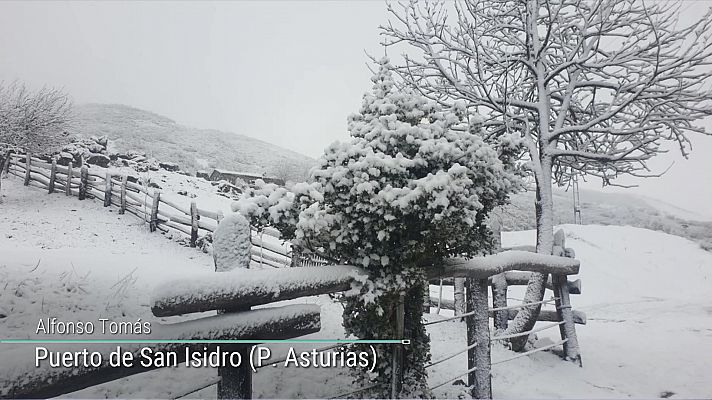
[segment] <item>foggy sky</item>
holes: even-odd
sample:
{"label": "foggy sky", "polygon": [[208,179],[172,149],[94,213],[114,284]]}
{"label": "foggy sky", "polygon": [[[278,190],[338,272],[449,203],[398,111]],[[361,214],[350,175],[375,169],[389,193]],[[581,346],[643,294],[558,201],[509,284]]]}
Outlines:
{"label": "foggy sky", "polygon": [[[0,81],[19,79],[35,87],[45,85],[65,87],[76,103],[90,102],[126,104],[167,116],[179,123],[199,128],[212,128],[249,135],[317,158],[331,141],[347,139],[346,116],[358,110],[362,94],[371,87],[365,52],[378,56],[383,55],[377,26],[388,21],[383,1],[267,1],[263,2],[176,2],[128,3],[0,2]],[[677,152],[661,156],[651,164],[660,170],[675,162],[674,166],[663,178],[625,181],[642,185],[633,193],[641,193],[712,217],[712,137],[691,137],[694,147],[691,158],[684,161]],[[712,1],[685,2],[687,18],[701,15]],[[597,182],[585,187],[600,187]]]}

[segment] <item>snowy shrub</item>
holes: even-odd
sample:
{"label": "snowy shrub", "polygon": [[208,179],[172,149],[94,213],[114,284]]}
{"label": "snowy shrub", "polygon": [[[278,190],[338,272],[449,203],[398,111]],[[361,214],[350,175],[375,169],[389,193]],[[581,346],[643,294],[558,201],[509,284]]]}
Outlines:
{"label": "snowy shrub", "polygon": [[[309,183],[296,184],[290,190],[261,183],[233,205],[233,209],[249,217],[254,226],[275,226],[288,238],[312,248],[319,248],[332,259],[362,267],[369,272],[369,277],[358,282],[354,288],[358,295],[347,300],[344,312],[344,326],[347,333],[363,339],[390,339],[396,337],[394,322],[397,302],[403,295],[405,306],[405,337],[411,339],[413,344],[405,347],[404,380],[401,397],[429,397],[424,366],[429,358],[429,341],[422,323],[423,294],[427,286],[426,269],[446,257],[455,256],[472,257],[491,247],[491,234],[483,223],[488,212],[506,201],[508,194],[519,187],[520,183],[515,171],[513,158],[485,143],[468,122],[467,109],[461,105],[449,110],[410,91],[399,91],[395,85],[388,61],[383,60],[373,80],[373,91],[365,95],[360,112],[349,117],[348,126],[352,138],[349,142],[332,144],[311,171]],[[379,346],[377,374],[355,371],[363,385],[379,384],[375,390],[360,394],[369,397],[390,397],[391,346]],[[513,149],[517,143],[502,143],[502,149]]]}

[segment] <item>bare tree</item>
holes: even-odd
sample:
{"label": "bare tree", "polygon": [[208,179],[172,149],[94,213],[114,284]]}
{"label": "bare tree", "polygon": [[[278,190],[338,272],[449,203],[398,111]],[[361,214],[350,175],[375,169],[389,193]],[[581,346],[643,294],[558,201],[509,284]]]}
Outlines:
{"label": "bare tree", "polygon": [[29,90],[26,85],[18,82],[7,84],[0,82],[0,143],[5,143],[26,149],[33,152],[50,152],[68,140],[66,131],[72,119],[72,104],[68,95],[60,89],[44,87],[36,91]]}
{"label": "bare tree", "polygon": [[[402,3],[388,6],[392,17],[388,25],[381,27],[387,46],[402,45],[409,51],[398,70],[403,81],[428,97],[443,103],[463,101],[486,118],[484,125],[489,139],[506,133],[522,137],[536,185],[537,252],[551,254],[553,250],[552,181],[563,185],[576,174],[600,177],[605,185],[616,184],[613,180],[623,174],[638,176],[659,176],[648,169],[647,162],[661,151],[664,140],[676,142],[685,157],[690,147],[687,133],[705,131],[694,123],[712,113],[709,66],[712,62],[712,20],[710,12],[689,26],[679,26],[678,17],[681,3],[632,0],[460,0],[453,3]],[[534,325],[541,306],[530,306],[519,313],[509,328],[509,333],[525,332]],[[534,274],[527,289],[525,303],[543,299],[545,276]],[[515,349],[524,348],[525,337],[512,343]]]}

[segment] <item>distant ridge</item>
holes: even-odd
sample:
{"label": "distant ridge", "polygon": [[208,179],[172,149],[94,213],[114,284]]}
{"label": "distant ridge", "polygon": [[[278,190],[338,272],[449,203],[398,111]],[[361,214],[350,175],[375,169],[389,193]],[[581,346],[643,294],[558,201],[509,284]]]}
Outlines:
{"label": "distant ridge", "polygon": [[75,132],[87,136],[96,135],[108,135],[110,142],[110,150],[124,151],[135,150],[141,151],[161,161],[177,162],[183,170],[190,172],[220,168],[273,175],[286,180],[302,180],[310,167],[316,163],[314,159],[284,148],[253,138],[238,134],[209,129],[200,129],[183,126],[168,118],[152,112],[120,104],[92,104],[77,105],[74,109],[76,118]]}

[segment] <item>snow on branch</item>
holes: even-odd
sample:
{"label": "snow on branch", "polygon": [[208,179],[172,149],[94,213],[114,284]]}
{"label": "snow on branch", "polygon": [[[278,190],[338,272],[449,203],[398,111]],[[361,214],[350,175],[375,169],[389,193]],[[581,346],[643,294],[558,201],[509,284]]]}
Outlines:
{"label": "snow on branch", "polygon": [[464,100],[468,106],[487,116],[486,126],[493,133],[517,132],[525,139],[536,174],[539,161],[546,166],[545,158],[554,158],[554,179],[565,184],[574,173],[601,177],[605,185],[620,175],[658,176],[648,170],[647,160],[660,152],[663,141],[676,142],[682,154],[686,157],[691,146],[687,134],[706,132],[698,122],[712,114],[712,83],[709,72],[712,61],[712,10],[687,26],[678,22],[679,3],[609,0],[535,0],[521,1],[461,0],[441,3],[407,1],[387,6],[393,18],[381,30],[388,47],[408,46],[403,63],[396,69],[404,85],[415,88],[428,98],[446,104]]}

